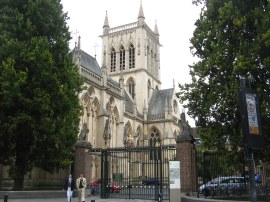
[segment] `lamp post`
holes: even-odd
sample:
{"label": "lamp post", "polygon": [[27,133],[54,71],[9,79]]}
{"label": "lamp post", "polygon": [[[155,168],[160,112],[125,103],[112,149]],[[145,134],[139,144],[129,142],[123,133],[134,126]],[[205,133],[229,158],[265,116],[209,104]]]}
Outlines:
{"label": "lamp post", "polygon": [[261,117],[259,107],[260,106],[259,101],[259,97],[257,91],[248,87],[246,87],[246,83],[245,78],[240,78],[239,97],[240,108],[241,116],[241,120],[243,132],[243,138],[245,147],[247,151],[247,157],[249,172],[250,196],[250,201],[255,202],[257,201],[257,196],[255,183],[254,172],[254,164],[253,149],[263,149],[265,146],[265,142],[261,124]]}
{"label": "lamp post", "polygon": [[155,146],[154,150],[155,150],[154,156],[155,164],[155,181],[156,179],[155,188],[155,197],[157,201],[162,201],[162,193],[161,186],[162,181],[161,183],[162,177],[162,171],[160,166],[160,177],[159,174],[159,167],[158,169],[159,164],[159,160],[161,164],[161,153],[160,146],[161,148],[160,140],[158,137],[155,141]]}

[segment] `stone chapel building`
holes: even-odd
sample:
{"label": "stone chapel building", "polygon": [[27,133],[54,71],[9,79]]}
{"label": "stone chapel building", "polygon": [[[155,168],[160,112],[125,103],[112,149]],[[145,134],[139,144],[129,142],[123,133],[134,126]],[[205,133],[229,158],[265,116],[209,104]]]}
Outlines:
{"label": "stone chapel building", "polygon": [[[176,144],[175,138],[181,131],[181,124],[179,106],[175,90],[175,86],[169,89],[161,89],[160,70],[160,45],[158,28],[156,23],[154,31],[146,24],[142,4],[141,4],[136,22],[110,28],[107,12],[104,20],[102,39],[102,63],[100,67],[95,58],[84,52],[81,48],[80,36],[78,42],[73,52],[74,62],[79,67],[79,72],[85,79],[85,89],[79,96],[83,111],[80,124],[80,131],[78,135],[78,142],[89,142],[93,148],[109,148],[133,146],[147,146],[152,142],[156,142],[161,145]],[[98,177],[94,172],[87,177],[93,179]]]}
{"label": "stone chapel building", "polygon": [[[146,23],[142,5],[140,5],[137,21],[116,27],[110,28],[108,17],[106,12],[103,28],[102,41],[102,63],[100,67],[95,58],[91,56],[82,50],[79,37],[78,43],[73,51],[73,59],[78,68],[79,72],[85,80],[84,85],[85,89],[79,96],[83,111],[80,122],[77,145],[87,145],[93,148],[104,148],[149,146],[154,143],[161,145],[165,145],[176,144],[176,137],[183,132],[184,125],[180,117],[183,113],[180,114],[178,100],[176,96],[175,86],[169,89],[161,89],[160,70],[160,45],[158,28],[156,24],[153,31]],[[45,189],[53,187],[61,187],[64,179],[68,176],[70,170],[68,169],[57,172],[49,173],[35,167],[30,173],[25,176],[25,187],[41,187]],[[75,152],[74,164],[72,168],[75,179],[80,173],[83,173],[89,182],[100,177],[100,160],[88,154],[84,149]],[[0,165],[0,187],[11,187],[12,183],[8,176],[7,167]]]}

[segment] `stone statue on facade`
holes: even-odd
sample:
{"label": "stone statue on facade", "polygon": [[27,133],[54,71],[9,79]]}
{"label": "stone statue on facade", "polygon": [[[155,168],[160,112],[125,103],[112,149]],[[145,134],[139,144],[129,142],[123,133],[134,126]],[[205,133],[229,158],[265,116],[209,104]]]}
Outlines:
{"label": "stone statue on facade", "polygon": [[107,140],[110,139],[111,139],[111,131],[109,118],[108,118],[105,123],[104,131],[103,136],[103,137],[105,141],[105,146],[107,144]]}
{"label": "stone statue on facade", "polygon": [[88,127],[87,129],[87,125],[88,124],[84,123],[80,133],[79,136],[79,141],[87,141],[88,138],[87,138],[89,131]]}

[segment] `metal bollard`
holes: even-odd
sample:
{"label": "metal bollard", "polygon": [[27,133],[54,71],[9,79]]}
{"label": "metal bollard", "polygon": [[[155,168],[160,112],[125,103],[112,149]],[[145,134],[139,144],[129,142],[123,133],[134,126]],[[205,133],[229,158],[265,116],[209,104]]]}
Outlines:
{"label": "metal bollard", "polygon": [[162,195],[163,194],[159,193],[158,198],[158,202],[161,202],[162,200]]}
{"label": "metal bollard", "polygon": [[8,202],[8,194],[5,194],[4,197],[4,202]]}

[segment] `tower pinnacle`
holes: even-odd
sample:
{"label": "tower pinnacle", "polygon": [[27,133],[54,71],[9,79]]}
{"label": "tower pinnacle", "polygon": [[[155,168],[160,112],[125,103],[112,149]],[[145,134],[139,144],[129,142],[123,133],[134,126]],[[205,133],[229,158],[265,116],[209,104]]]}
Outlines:
{"label": "tower pinnacle", "polygon": [[157,21],[155,19],[155,25],[154,32],[158,37],[159,35],[158,26],[157,25]]}
{"label": "tower pinnacle", "polygon": [[137,20],[138,18],[139,25],[143,25],[144,23],[144,19],[145,19],[142,5],[142,1],[141,0],[140,7],[138,16]]}
{"label": "tower pinnacle", "polygon": [[78,39],[78,47],[80,50],[81,46],[81,36],[79,34]]}
{"label": "tower pinnacle", "polygon": [[110,27],[109,24],[107,12],[106,10],[106,14],[103,27],[103,34],[108,34],[108,31]]}

